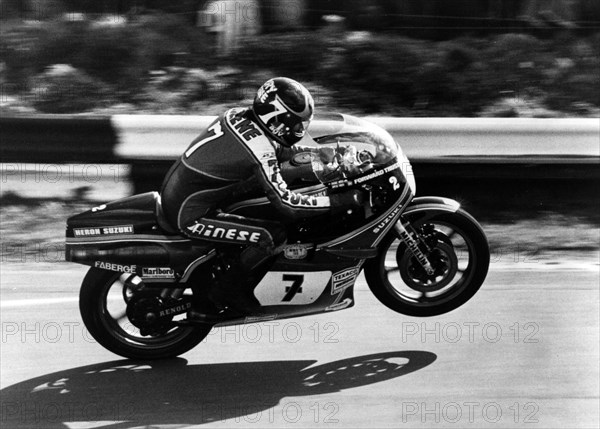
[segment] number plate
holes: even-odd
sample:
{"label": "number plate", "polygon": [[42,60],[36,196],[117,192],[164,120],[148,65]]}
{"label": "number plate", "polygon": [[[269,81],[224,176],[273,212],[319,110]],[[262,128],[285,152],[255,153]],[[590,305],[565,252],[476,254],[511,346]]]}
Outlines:
{"label": "number plate", "polygon": [[255,289],[254,294],[261,305],[307,305],[312,303],[318,299],[327,287],[332,275],[332,271],[320,271],[318,272],[268,272]]}

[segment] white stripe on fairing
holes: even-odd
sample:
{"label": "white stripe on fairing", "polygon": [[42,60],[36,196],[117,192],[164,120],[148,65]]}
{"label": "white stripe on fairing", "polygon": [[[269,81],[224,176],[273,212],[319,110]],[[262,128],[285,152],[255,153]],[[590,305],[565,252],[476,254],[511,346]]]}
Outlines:
{"label": "white stripe on fairing", "polygon": [[216,251],[213,249],[208,253],[198,258],[188,265],[188,266],[185,270],[183,275],[180,281],[183,283],[187,282],[188,279],[191,274],[196,267],[207,260],[211,259],[212,257],[216,255]]}
{"label": "white stripe on fairing", "polygon": [[[393,212],[401,203],[406,197],[410,188],[405,185],[402,195],[396,200],[400,203],[394,205],[383,214],[368,224],[341,237],[339,237],[331,241],[318,245],[316,249],[321,249],[327,247],[338,245],[352,239],[361,234],[367,231],[371,228],[379,223]],[[381,239],[387,234],[380,234],[380,238],[378,238],[374,245],[378,244]],[[399,211],[398,217],[402,214],[402,210]],[[408,201],[401,205],[405,207]],[[393,224],[391,220],[389,224]]]}
{"label": "white stripe on fairing", "polygon": [[82,237],[81,239],[68,237],[65,243],[73,246],[77,245],[100,244],[106,244],[123,243],[136,242],[167,243],[175,243],[188,242],[192,240],[190,239],[181,238],[177,239],[172,239],[164,238],[166,239],[154,238],[143,238],[146,237],[152,237],[154,236],[136,235],[132,235],[131,238],[126,238],[112,239],[108,236],[105,240],[100,237],[93,237],[93,239],[87,239]]}

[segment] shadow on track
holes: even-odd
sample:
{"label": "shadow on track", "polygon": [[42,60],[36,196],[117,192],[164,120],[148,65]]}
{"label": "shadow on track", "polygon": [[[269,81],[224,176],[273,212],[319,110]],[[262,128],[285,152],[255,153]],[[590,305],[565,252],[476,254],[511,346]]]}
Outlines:
{"label": "shadow on track", "polygon": [[[393,379],[424,368],[436,360],[436,354],[423,351],[399,351],[359,356],[314,366],[315,360],[249,362],[195,365],[188,365],[186,360],[180,358],[166,361],[140,362],[121,360],[71,369],[39,377],[19,383],[1,390],[1,420],[4,427],[47,427],[67,428],[73,422],[105,422],[101,427],[123,428],[135,425],[193,425],[228,420],[232,422],[261,423],[268,423],[275,415],[267,416],[267,410],[277,406],[284,397],[305,396],[331,393]],[[295,406],[289,413],[294,416],[298,410]]]}

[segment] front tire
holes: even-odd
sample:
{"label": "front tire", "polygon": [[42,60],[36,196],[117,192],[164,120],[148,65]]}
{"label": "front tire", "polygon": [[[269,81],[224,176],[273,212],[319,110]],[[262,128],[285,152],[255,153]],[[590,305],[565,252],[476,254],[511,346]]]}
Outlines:
{"label": "front tire", "polygon": [[81,316],[87,329],[94,339],[104,347],[114,353],[124,357],[139,360],[150,360],[172,358],[189,351],[204,339],[211,330],[211,326],[176,326],[161,334],[149,335],[142,335],[134,325],[130,323],[126,315],[127,297],[126,289],[132,285],[140,285],[141,279],[133,275],[118,273],[95,268],[91,268],[85,277],[81,286],[79,303]]}
{"label": "front tire", "polygon": [[480,225],[472,216],[461,208],[454,212],[438,212],[408,219],[415,230],[421,235],[428,234],[438,246],[433,249],[431,257],[438,257],[439,277],[429,277],[423,273],[417,261],[392,229],[380,244],[380,251],[377,257],[369,260],[365,266],[365,276],[370,289],[379,300],[390,309],[405,315],[420,317],[434,316],[447,313],[461,306],[474,296],[484,282],[488,271],[490,258],[488,241]]}

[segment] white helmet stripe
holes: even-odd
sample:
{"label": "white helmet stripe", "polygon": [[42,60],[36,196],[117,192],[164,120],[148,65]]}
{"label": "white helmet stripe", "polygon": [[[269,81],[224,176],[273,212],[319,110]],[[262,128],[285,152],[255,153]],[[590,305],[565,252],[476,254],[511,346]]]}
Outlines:
{"label": "white helmet stripe", "polygon": [[276,96],[276,99],[279,100],[282,105],[289,111],[304,119],[305,118],[312,118],[312,113],[310,107],[308,95],[304,94],[305,102],[305,106],[303,111],[299,112],[296,111],[291,108],[285,103],[280,99],[279,95]]}

